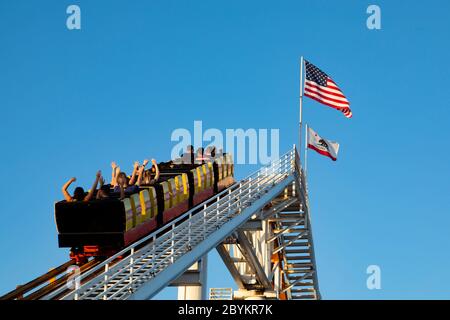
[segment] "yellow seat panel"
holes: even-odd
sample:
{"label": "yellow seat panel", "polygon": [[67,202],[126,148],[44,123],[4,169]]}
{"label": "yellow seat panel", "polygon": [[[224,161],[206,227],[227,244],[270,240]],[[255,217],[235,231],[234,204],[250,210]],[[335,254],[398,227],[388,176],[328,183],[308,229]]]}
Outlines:
{"label": "yellow seat panel", "polygon": [[139,225],[142,221],[142,210],[140,198],[139,194],[132,194],[130,197],[130,201],[133,208],[134,214],[134,226],[135,226]]}
{"label": "yellow seat panel", "polygon": [[133,207],[129,198],[126,198],[121,201],[125,204],[124,205],[126,216],[126,232],[134,227],[134,221],[135,211],[134,213]]}
{"label": "yellow seat panel", "polygon": [[140,201],[141,207],[141,222],[149,220],[151,217],[151,207],[150,194],[148,190],[142,190],[139,194]]}

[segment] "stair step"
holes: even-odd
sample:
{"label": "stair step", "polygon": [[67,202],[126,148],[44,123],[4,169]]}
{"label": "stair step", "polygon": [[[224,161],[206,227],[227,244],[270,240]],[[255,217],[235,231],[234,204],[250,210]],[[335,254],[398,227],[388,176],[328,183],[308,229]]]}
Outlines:
{"label": "stair step", "polygon": [[308,241],[304,242],[302,242],[296,241],[298,242],[294,242],[288,246],[288,248],[295,247],[308,247],[309,249],[310,245]]}
{"label": "stair step", "polygon": [[306,276],[308,277],[300,276],[289,276],[288,278],[291,283],[296,281],[300,279],[308,280],[312,280],[312,276]]}
{"label": "stair step", "polygon": [[289,217],[287,218],[296,217],[304,217],[304,213],[300,213],[293,208],[295,210],[290,212],[288,211],[286,211],[286,210],[280,213],[279,212],[279,217],[282,218],[284,218]]}
{"label": "stair step", "polygon": [[296,283],[295,286],[295,287],[299,286],[302,287],[309,286],[313,287],[314,286],[313,282],[298,282],[300,283]]}
{"label": "stair step", "polygon": [[315,289],[311,288],[306,288],[304,289],[290,289],[291,293],[308,293],[315,292]]}
{"label": "stair step", "polygon": [[312,267],[300,267],[302,268],[296,267],[289,267],[286,273],[291,274],[305,273],[309,273],[309,272],[313,271]]}
{"label": "stair step", "polygon": [[306,256],[286,256],[286,259],[289,260],[293,260],[297,261],[300,260],[302,261],[307,260],[311,260],[311,257],[308,255],[304,255]]}
{"label": "stair step", "polygon": [[309,249],[290,249],[290,245],[285,251],[286,254],[295,254],[308,253],[309,255],[310,251]]}
{"label": "stair step", "polygon": [[[287,241],[296,240],[294,241],[301,240],[307,240],[308,235],[306,234],[302,236],[303,237],[298,238],[298,235],[294,236],[284,236],[284,239]],[[306,241],[305,243],[307,243]]]}
{"label": "stair step", "polygon": [[[299,234],[305,230],[303,229],[299,229],[293,228],[291,229],[286,230],[282,229],[277,229],[273,230],[275,235],[279,235],[280,233],[285,234]],[[285,238],[287,237],[286,235]]]}
{"label": "stair step", "polygon": [[292,298],[295,299],[316,299],[316,296],[314,295],[292,295]]}
{"label": "stair step", "polygon": [[313,267],[313,264],[311,263],[288,263],[287,266],[288,269],[298,269],[303,268],[307,269]]}
{"label": "stair step", "polygon": [[[269,218],[269,222],[278,222],[283,224],[281,225],[290,225],[294,224],[300,220],[304,218],[298,216],[296,217],[285,217],[279,218],[281,217],[275,218]],[[305,224],[303,223],[299,224],[302,226]]]}
{"label": "stair step", "polygon": [[304,226],[304,219],[300,217],[294,217],[291,219],[282,218],[276,222],[280,222],[283,226],[289,226],[294,225],[300,222],[301,220],[301,223],[297,225],[300,226]]}

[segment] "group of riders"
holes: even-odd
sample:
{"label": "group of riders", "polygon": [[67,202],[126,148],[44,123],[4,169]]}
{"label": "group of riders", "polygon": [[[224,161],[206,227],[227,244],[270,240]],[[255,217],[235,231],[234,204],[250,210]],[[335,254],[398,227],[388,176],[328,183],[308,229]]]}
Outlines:
{"label": "group of riders", "polygon": [[[160,172],[158,165],[155,159],[150,160],[152,165],[150,169],[145,169],[150,162],[146,158],[141,165],[138,161],[134,162],[132,174],[129,176],[114,162],[111,163],[112,173],[111,182],[107,185],[100,169],[97,173],[95,180],[90,190],[87,193],[83,188],[79,186],[75,188],[73,194],[69,193],[68,188],[77,179],[74,177],[67,181],[62,188],[62,192],[66,201],[70,202],[79,201],[87,202],[93,199],[101,200],[115,198],[123,199],[128,195],[138,192],[141,186],[146,186],[155,184],[159,180]],[[172,161],[175,164],[201,164],[209,161],[213,161],[218,155],[214,146],[207,147],[206,150],[200,146],[195,153],[193,145],[189,145],[184,153],[179,158]]]}

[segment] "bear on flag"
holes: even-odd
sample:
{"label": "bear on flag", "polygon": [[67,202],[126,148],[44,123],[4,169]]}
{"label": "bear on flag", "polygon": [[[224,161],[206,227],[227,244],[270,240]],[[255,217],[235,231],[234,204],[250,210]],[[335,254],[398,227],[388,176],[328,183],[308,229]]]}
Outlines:
{"label": "bear on flag", "polygon": [[307,141],[308,145],[307,147],[314,150],[320,154],[328,157],[335,161],[337,160],[337,156],[339,148],[339,144],[336,142],[330,141],[326,139],[321,137],[312,129],[308,126],[308,137]]}

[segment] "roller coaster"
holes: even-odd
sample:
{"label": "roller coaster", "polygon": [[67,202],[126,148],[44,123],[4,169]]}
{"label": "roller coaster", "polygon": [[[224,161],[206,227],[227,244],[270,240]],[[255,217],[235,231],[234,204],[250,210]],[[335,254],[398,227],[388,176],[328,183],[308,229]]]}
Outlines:
{"label": "roller coaster", "polygon": [[[206,266],[200,267],[209,251],[216,248],[239,289],[230,295],[230,299],[321,299],[315,257],[306,178],[300,164],[298,153],[295,147],[270,164],[238,182],[234,181],[234,166],[230,155],[224,154],[209,160],[187,164],[176,160],[161,164],[161,178],[157,184],[141,187],[139,191],[122,199],[116,198],[83,202],[59,202],[55,204],[55,220],[57,225],[59,246],[71,248],[70,260],[58,267],[0,297],[9,300],[132,300],[151,299],[167,286],[190,287],[201,287],[204,293],[197,297],[204,299]],[[219,291],[212,290],[211,299],[217,299]]]}

